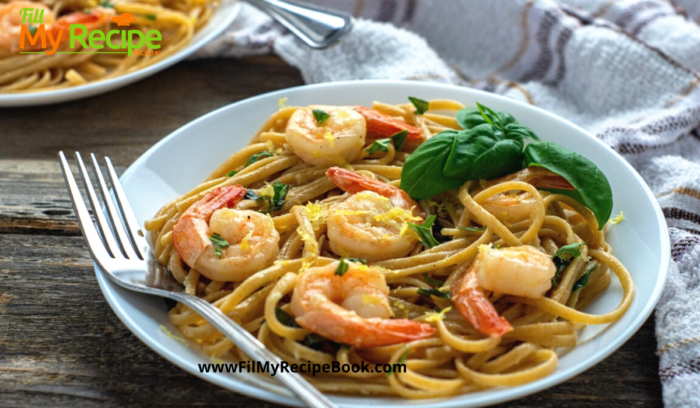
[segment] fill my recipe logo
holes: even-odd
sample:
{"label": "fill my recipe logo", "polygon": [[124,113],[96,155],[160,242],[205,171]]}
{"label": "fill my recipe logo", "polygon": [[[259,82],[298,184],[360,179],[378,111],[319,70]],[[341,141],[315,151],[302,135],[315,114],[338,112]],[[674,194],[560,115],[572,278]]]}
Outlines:
{"label": "fill my recipe logo", "polygon": [[[86,25],[79,22],[67,24],[55,24],[47,28],[43,21],[44,9],[24,8],[20,10],[21,21],[20,42],[20,54],[38,54],[43,53],[47,55],[60,54],[124,54],[140,56],[147,55],[159,55],[160,43],[162,35],[157,29],[152,29],[145,33],[138,29],[116,29],[105,32],[98,29],[89,31]],[[129,13],[124,13],[110,19],[119,26],[129,27],[132,22],[136,21],[135,17]],[[59,46],[65,41],[69,41],[69,50],[59,51]],[[90,16],[89,12],[85,12],[83,16]]]}

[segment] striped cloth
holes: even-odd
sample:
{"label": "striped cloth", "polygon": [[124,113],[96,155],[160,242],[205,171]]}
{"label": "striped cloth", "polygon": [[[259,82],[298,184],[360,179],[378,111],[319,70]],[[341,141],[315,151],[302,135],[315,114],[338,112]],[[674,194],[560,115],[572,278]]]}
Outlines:
{"label": "striped cloth", "polygon": [[406,79],[443,82],[482,89],[534,104],[577,123],[610,145],[636,167],[656,194],[670,228],[673,263],[667,285],[655,313],[660,371],[666,407],[700,407],[700,131],[700,25],[700,0],[548,0],[536,1],[514,0],[315,0],[320,3],[352,12],[360,17],[352,33],[337,46],[322,52],[307,49],[258,11],[247,6],[230,29],[200,52],[199,57],[276,53],[292,65],[298,67],[307,83],[356,79]]}

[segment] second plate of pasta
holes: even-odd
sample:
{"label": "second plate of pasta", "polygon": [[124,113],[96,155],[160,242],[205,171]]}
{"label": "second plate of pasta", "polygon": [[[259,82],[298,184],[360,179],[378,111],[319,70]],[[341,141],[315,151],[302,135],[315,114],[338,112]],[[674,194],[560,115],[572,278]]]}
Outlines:
{"label": "second plate of pasta", "polygon": [[[663,286],[669,259],[665,223],[652,195],[639,176],[621,157],[574,125],[536,108],[494,95],[457,87],[401,81],[362,81],[301,87],[264,95],[223,108],[184,127],[149,150],[122,176],[122,183],[148,235],[155,257],[189,292],[208,299],[258,337],[269,348],[289,363],[406,365],[406,372],[341,373],[307,376],[311,382],[344,406],[366,405],[371,400],[389,406],[411,404],[422,406],[479,406],[513,399],[555,385],[599,362],[625,342],[650,315]],[[181,304],[165,311],[160,300],[124,292],[97,274],[105,296],[124,323],[152,348],[187,371],[232,390],[279,403],[297,404],[271,377],[252,373],[201,373],[197,364],[246,360],[230,342]]]}

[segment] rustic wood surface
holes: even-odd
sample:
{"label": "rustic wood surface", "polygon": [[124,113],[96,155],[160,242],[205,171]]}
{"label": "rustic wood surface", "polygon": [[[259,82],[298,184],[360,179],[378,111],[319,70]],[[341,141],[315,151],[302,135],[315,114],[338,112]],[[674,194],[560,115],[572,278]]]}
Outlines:
{"label": "rustic wood surface", "polygon": [[[126,167],[149,147],[175,129],[204,114],[232,102],[265,92],[302,84],[299,73],[275,57],[257,57],[243,60],[208,60],[182,63],[151,78],[117,91],[89,99],[52,106],[0,110],[0,407],[220,407],[274,406],[220,388],[184,372],[157,355],[130,333],[109,308],[98,287],[87,251],[74,218],[55,156],[58,150],[91,152],[112,157],[117,166]],[[653,316],[628,343],[601,364],[565,383],[548,390],[502,406],[523,407],[661,407],[661,391],[657,371]]]}

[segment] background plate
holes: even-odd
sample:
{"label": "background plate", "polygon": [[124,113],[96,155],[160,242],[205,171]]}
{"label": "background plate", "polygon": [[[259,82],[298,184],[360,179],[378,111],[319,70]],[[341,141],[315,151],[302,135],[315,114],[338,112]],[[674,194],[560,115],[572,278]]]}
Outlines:
{"label": "background plate", "polygon": [[133,83],[152,75],[169,67],[191,55],[224,31],[236,17],[240,9],[240,4],[235,0],[224,0],[217,8],[210,20],[201,30],[195,33],[190,43],[174,54],[156,63],[139,70],[120,76],[106,80],[89,83],[85,85],[56,90],[28,93],[0,94],[0,107],[14,107],[43,105],[69,101],[102,94]]}

